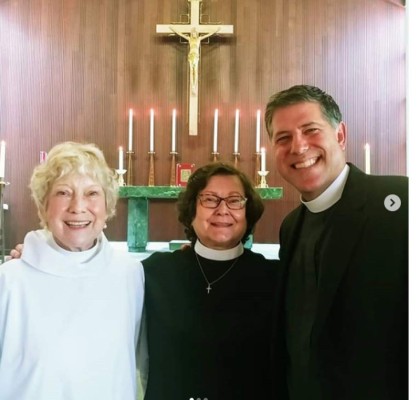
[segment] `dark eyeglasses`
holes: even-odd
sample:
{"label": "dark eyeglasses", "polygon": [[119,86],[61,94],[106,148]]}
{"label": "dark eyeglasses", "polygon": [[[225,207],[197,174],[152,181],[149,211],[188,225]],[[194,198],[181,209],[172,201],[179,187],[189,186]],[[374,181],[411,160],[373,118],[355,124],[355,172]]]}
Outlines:
{"label": "dark eyeglasses", "polygon": [[197,197],[199,197],[200,203],[203,207],[213,209],[217,208],[220,205],[221,201],[225,201],[226,206],[230,209],[235,210],[243,209],[248,199],[238,195],[234,195],[223,198],[213,194],[201,194]]}

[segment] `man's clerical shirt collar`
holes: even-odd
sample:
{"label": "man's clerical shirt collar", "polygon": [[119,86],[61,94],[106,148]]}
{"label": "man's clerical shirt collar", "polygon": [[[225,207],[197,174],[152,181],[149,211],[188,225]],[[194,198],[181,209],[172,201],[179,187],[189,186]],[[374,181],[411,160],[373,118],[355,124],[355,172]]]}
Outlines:
{"label": "man's clerical shirt collar", "polygon": [[235,247],[230,249],[224,250],[218,250],[209,248],[205,246],[198,240],[197,240],[194,247],[195,252],[200,256],[207,259],[218,261],[225,261],[234,259],[238,257],[243,254],[244,250],[243,244],[241,242]]}
{"label": "man's clerical shirt collar", "polygon": [[301,202],[307,207],[309,211],[313,213],[317,213],[322,212],[328,209],[340,200],[347,180],[350,168],[347,163],[340,174],[326,190],[316,198],[312,200],[307,202],[302,200],[301,197]]}

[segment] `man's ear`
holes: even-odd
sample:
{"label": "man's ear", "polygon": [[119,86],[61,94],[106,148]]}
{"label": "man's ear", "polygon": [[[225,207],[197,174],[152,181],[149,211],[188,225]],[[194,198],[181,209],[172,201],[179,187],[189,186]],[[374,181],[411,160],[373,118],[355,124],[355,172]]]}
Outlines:
{"label": "man's ear", "polygon": [[339,124],[337,132],[337,140],[342,150],[345,150],[346,148],[346,143],[347,129],[345,124],[342,120]]}

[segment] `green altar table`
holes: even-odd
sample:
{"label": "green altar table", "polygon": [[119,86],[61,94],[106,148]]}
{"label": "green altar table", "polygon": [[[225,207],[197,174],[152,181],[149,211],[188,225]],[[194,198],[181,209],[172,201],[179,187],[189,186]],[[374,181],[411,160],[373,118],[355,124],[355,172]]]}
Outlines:
{"label": "green altar table", "polygon": [[[144,252],[148,241],[149,223],[149,199],[177,199],[179,194],[185,188],[181,187],[161,186],[124,186],[120,188],[120,198],[128,198],[128,204],[127,242],[129,252]],[[267,200],[273,200],[282,198],[283,190],[281,187],[272,187],[268,188],[256,188],[262,199]]]}

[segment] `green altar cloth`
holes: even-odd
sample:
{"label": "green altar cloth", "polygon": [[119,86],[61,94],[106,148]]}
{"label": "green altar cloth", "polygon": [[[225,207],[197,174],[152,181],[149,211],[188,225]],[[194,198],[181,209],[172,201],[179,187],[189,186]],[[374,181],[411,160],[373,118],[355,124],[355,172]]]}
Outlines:
{"label": "green altar cloth", "polygon": [[[185,188],[181,187],[161,186],[124,186],[120,188],[120,198],[128,198],[128,213],[127,238],[128,248],[129,252],[144,252],[148,241],[149,223],[149,199],[177,199],[179,194]],[[262,199],[267,200],[274,200],[282,198],[283,190],[281,187],[273,187],[269,188],[256,188]]]}

